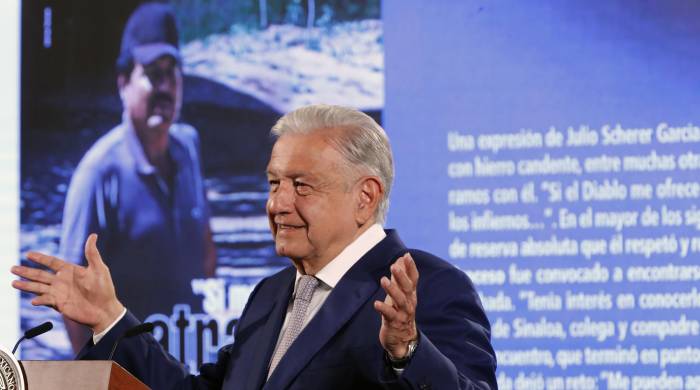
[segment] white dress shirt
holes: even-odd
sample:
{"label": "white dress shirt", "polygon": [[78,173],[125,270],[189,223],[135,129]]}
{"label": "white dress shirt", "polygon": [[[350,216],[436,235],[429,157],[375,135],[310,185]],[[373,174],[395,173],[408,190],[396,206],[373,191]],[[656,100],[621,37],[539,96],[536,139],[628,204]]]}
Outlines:
{"label": "white dress shirt", "polygon": [[[380,224],[374,224],[351,243],[336,257],[318,272],[314,275],[320,282],[312,297],[306,312],[302,327],[302,330],[317,313],[320,309],[332,290],[349,269],[363,256],[387,236]],[[293,297],[291,297],[289,302],[283,325],[280,331],[275,348],[276,351],[290,320],[293,307]],[[297,271],[293,296],[295,295],[299,280],[302,275]]]}
{"label": "white dress shirt", "polygon": [[124,308],[122,312],[106,329],[101,332],[97,334],[93,334],[92,338],[93,340],[93,344],[96,345],[114,326],[125,316],[127,312],[127,308]]}

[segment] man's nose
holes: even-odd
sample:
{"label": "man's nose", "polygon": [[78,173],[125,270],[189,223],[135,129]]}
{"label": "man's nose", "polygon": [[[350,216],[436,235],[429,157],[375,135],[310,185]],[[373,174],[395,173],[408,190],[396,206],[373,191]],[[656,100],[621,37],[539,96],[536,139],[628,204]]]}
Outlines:
{"label": "man's nose", "polygon": [[169,70],[163,70],[159,69],[149,74],[149,80],[155,90],[162,91],[166,91],[170,89],[176,82],[175,77],[176,79],[175,71]]}
{"label": "man's nose", "polygon": [[152,81],[155,90],[162,91],[169,91],[175,82],[174,78],[166,74],[161,74]]}
{"label": "man's nose", "polygon": [[275,191],[270,194],[269,205],[270,212],[274,214],[289,212],[293,209],[295,194],[293,185],[290,183],[282,182]]}

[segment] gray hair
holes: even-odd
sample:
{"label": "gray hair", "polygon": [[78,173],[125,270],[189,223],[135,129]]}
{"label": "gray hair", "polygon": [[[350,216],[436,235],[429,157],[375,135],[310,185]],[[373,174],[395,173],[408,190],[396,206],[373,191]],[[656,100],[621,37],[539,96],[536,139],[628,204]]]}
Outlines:
{"label": "gray hair", "polygon": [[339,106],[318,104],[307,106],[292,111],[282,116],[272,128],[271,133],[275,136],[279,137],[287,133],[295,133],[308,134],[315,131],[338,129],[342,130],[329,137],[329,141],[345,159],[351,167],[362,169],[379,178],[384,188],[384,193],[375,212],[375,221],[383,225],[388,210],[390,193],[394,175],[393,160],[388,138],[382,127],[373,119],[361,111],[351,108]]}

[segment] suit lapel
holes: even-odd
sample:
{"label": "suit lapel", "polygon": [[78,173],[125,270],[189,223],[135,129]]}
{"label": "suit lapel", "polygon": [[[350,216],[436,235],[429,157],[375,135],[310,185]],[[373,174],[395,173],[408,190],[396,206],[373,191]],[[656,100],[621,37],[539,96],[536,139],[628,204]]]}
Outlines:
{"label": "suit lapel", "polygon": [[368,252],[344,275],[328,297],[319,311],[299,335],[290,347],[265,385],[264,389],[285,389],[313,357],[354,315],[376,292],[380,288],[379,279],[385,272],[391,262],[405,251],[404,246],[393,231],[388,231],[388,236]]}
{"label": "suit lapel", "polygon": [[[278,293],[272,299],[270,313],[256,339],[259,344],[251,357],[251,371],[249,374],[246,389],[260,389],[263,385],[267,377],[267,370],[270,359],[275,347],[293,289],[295,277],[295,271],[292,266],[291,270],[278,288]],[[263,303],[254,303],[257,304],[265,304]]]}

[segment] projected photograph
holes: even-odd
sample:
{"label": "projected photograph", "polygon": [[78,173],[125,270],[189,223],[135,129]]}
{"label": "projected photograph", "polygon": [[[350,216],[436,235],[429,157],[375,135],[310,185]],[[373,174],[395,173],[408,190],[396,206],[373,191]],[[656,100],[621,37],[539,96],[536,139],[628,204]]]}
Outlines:
{"label": "projected photograph", "polygon": [[[84,263],[83,246],[88,234],[98,233],[98,246],[111,270],[121,301],[142,320],[154,321],[156,338],[175,356],[194,370],[203,362],[212,361],[218,348],[231,342],[233,329],[251,290],[260,279],[288,265],[290,260],[276,257],[264,209],[268,191],[265,170],[272,144],[269,130],[282,113],[307,104],[319,102],[357,107],[379,120],[384,102],[384,53],[379,1],[179,1],[144,5],[138,0],[100,4],[86,0],[74,8],[60,2],[24,2],[21,155],[21,253],[31,250],[46,252],[77,263]],[[51,334],[23,344],[23,359],[71,359],[89,334],[78,325],[65,322],[51,309],[31,306],[29,296],[21,296],[22,330],[51,319],[56,328]],[[155,34],[178,49],[149,66],[134,66],[134,58],[124,58],[124,47]],[[135,63],[149,63],[146,56]]]}

